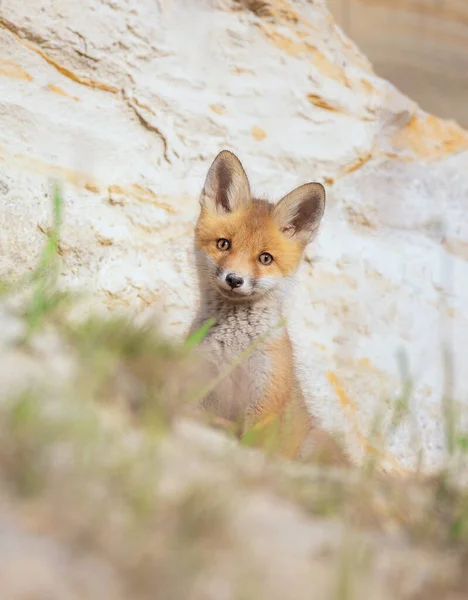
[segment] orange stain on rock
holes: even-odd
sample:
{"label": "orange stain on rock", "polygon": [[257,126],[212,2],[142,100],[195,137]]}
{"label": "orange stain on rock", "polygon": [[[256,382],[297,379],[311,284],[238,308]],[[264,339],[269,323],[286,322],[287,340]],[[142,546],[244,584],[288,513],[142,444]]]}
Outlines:
{"label": "orange stain on rock", "polygon": [[335,392],[337,395],[341,405],[344,410],[350,408],[355,411],[357,408],[356,404],[351,399],[345,391],[335,373],[328,371],[326,376],[333,387]]}
{"label": "orange stain on rock", "polygon": [[154,193],[151,189],[142,186],[138,184],[130,184],[123,186],[115,184],[111,184],[108,188],[108,193],[112,204],[123,204],[126,198],[134,199],[145,204],[151,204],[165,210],[166,212],[174,214],[176,211],[172,206],[159,199],[158,195]]}
{"label": "orange stain on rock", "polygon": [[329,59],[321,52],[317,49],[313,49],[313,63],[315,67],[319,70],[321,74],[329,78],[337,81],[344,85],[349,87],[349,83],[345,73],[345,70],[340,66],[336,64]]}
{"label": "orange stain on rock", "polygon": [[255,72],[251,68],[239,66],[236,66],[232,68],[232,72],[238,75],[245,74],[254,74]]}
{"label": "orange stain on rock", "polygon": [[438,118],[432,115],[420,114],[416,114],[405,127],[392,137],[392,142],[396,148],[406,147],[419,158],[430,160],[434,160],[446,154],[468,149],[468,133],[453,121],[449,121]]}
{"label": "orange stain on rock", "polygon": [[360,78],[360,83],[361,87],[365,93],[369,94],[369,95],[378,93],[378,92],[372,83],[368,80],[364,78]]}
{"label": "orange stain on rock", "polygon": [[0,19],[0,27],[1,27],[9,31],[16,39],[20,43],[27,48],[33,51],[44,59],[49,64],[55,68],[58,72],[71,80],[91,88],[113,93],[117,93],[120,91],[119,87],[107,83],[92,79],[86,76],[82,76],[74,72],[67,67],[61,64],[48,55],[42,48],[20,36],[13,27],[7,26],[5,22]]}
{"label": "orange stain on rock", "polygon": [[364,154],[359,157],[356,161],[345,167],[344,172],[343,170],[343,175],[352,173],[356,171],[366,164],[366,163],[370,161],[373,156],[373,152],[371,151]]}
{"label": "orange stain on rock", "polygon": [[279,49],[291,56],[299,56],[305,53],[310,53],[314,48],[313,46],[303,41],[295,41],[289,37],[278,32],[274,26],[265,23],[261,23],[261,28],[270,41]]}
{"label": "orange stain on rock", "polygon": [[296,24],[302,24],[309,25],[309,23],[301,14],[296,11],[288,0],[270,0],[266,2],[262,2],[252,3],[250,10],[261,18],[264,17],[273,18],[277,21],[282,22],[280,21]]}
{"label": "orange stain on rock", "polygon": [[71,95],[66,92],[59,86],[52,84],[48,84],[48,89],[52,92],[61,96],[73,99],[75,101],[79,101],[79,98]]}
{"label": "orange stain on rock", "polygon": [[[313,42],[316,37],[316,25],[299,14],[287,0],[277,0],[267,3],[259,3],[258,9],[251,8],[261,20],[259,25],[266,37],[279,49],[291,56],[299,57],[305,55],[311,55],[314,66],[324,75],[349,87],[350,85],[344,68],[322,53]],[[367,72],[373,73],[371,65],[367,59],[361,55],[353,44],[343,36],[338,36],[350,62]],[[330,29],[334,28],[334,22],[330,14]],[[282,26],[281,33],[278,29],[278,25]],[[282,33],[287,29],[288,35]]]}
{"label": "orange stain on rock", "polygon": [[310,93],[306,96],[309,102],[318,107],[329,111],[338,112],[342,112],[340,109],[330,103],[325,99],[319,95],[314,93]]}
{"label": "orange stain on rock", "polygon": [[219,115],[223,115],[226,111],[225,107],[221,105],[217,104],[212,104],[209,106],[212,111]]}
{"label": "orange stain on rock", "polygon": [[252,135],[257,141],[261,141],[267,137],[266,133],[261,127],[257,126],[253,126],[251,130]]}
{"label": "orange stain on rock", "polygon": [[[60,166],[51,164],[29,156],[19,154],[15,155],[8,155],[7,150],[0,146],[0,160],[8,159],[18,164],[23,168],[32,172],[53,177],[71,184],[79,188],[83,188],[94,193],[98,193],[105,186],[94,180],[90,180],[89,175]],[[174,207],[160,199],[156,193],[149,189],[135,183],[129,183],[131,184],[121,185],[112,184],[107,186],[109,196],[115,195],[118,203],[118,197],[134,199],[140,202],[154,205],[165,210],[169,213],[177,213]]]}
{"label": "orange stain on rock", "polygon": [[453,238],[448,238],[444,241],[443,245],[446,251],[453,255],[458,257],[463,260],[468,261],[468,241],[464,241],[463,239]]}
{"label": "orange stain on rock", "polygon": [[54,165],[33,157],[21,154],[17,154],[11,155],[4,149],[0,147],[0,157],[10,160],[23,168],[32,172],[53,177],[67,182],[81,188],[90,177],[81,172],[66,168],[58,165]]}
{"label": "orange stain on rock", "polygon": [[366,358],[359,358],[357,362],[358,366],[365,369],[372,370],[376,370],[375,366],[370,359]]}
{"label": "orange stain on rock", "polygon": [[21,66],[14,62],[9,60],[2,60],[0,63],[0,74],[12,78],[21,79],[27,81],[32,81],[32,76],[21,67]]}
{"label": "orange stain on rock", "polygon": [[[292,33],[291,37],[282,34],[277,31],[275,27],[270,24],[261,23],[261,28],[270,41],[279,49],[283,51],[290,56],[299,57],[307,54],[312,56],[312,62],[322,75],[335,80],[347,86],[349,85],[344,69],[330,60],[315,46],[304,39],[304,35],[300,35]],[[297,40],[294,40],[293,35],[297,36]]]}
{"label": "orange stain on rock", "polygon": [[99,187],[96,182],[92,181],[88,181],[84,186],[85,189],[93,193],[99,193]]}

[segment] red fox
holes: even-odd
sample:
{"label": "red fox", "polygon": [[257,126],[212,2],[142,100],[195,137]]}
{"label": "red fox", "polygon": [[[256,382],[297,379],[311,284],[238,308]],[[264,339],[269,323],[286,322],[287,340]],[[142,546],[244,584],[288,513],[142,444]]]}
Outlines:
{"label": "red fox", "polygon": [[260,438],[274,423],[279,451],[286,457],[304,457],[308,452],[334,462],[348,462],[345,455],[327,432],[320,429],[309,414],[296,377],[292,346],[283,318],[284,302],[306,246],[316,236],[325,208],[325,191],[321,183],[307,183],[290,192],[275,205],[265,200],[252,197],[248,179],[240,160],[226,149],[218,155],[210,167],[200,198],[201,209],[195,231],[195,252],[200,294],[200,306],[191,328],[192,333],[212,317],[215,321],[201,344],[201,350],[207,357],[216,377],[244,352],[246,358],[228,373],[202,402],[204,408],[225,422],[241,423],[241,436],[248,431],[255,431]]}

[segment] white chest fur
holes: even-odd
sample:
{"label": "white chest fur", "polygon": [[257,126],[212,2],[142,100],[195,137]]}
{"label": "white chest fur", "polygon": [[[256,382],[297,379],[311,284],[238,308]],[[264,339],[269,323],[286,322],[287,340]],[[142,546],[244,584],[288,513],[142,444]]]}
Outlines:
{"label": "white chest fur", "polygon": [[[205,408],[224,418],[234,420],[241,419],[248,408],[255,406],[261,398],[270,381],[272,373],[272,363],[267,351],[268,342],[280,335],[279,314],[264,306],[253,307],[248,305],[228,306],[216,306],[215,316],[216,322],[202,342],[201,348],[209,362],[214,376],[220,378],[219,384],[204,402]],[[201,314],[198,320],[202,321]]]}

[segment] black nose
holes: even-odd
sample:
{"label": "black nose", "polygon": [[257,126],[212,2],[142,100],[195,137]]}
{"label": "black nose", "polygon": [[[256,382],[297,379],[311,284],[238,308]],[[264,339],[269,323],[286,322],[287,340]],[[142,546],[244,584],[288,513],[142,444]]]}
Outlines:
{"label": "black nose", "polygon": [[226,281],[231,288],[237,288],[241,286],[244,282],[243,278],[233,273],[230,273],[226,275]]}

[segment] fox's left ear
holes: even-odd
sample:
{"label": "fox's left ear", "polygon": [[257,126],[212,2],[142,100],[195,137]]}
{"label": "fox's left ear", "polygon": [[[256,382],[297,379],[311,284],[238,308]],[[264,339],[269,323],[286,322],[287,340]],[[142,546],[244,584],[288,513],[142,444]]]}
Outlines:
{"label": "fox's left ear", "polygon": [[324,212],[326,200],[325,188],[319,183],[308,183],[297,188],[285,196],[275,207],[273,213],[273,217],[283,233],[290,237],[297,239],[306,244],[310,242],[315,236],[317,232]]}
{"label": "fox's left ear", "polygon": [[248,178],[239,159],[229,151],[225,150],[220,152],[213,162],[208,172],[200,200],[201,206],[213,212],[226,213],[233,212],[249,204],[251,200],[250,188]]}

